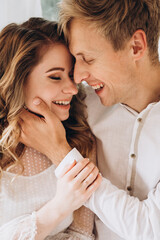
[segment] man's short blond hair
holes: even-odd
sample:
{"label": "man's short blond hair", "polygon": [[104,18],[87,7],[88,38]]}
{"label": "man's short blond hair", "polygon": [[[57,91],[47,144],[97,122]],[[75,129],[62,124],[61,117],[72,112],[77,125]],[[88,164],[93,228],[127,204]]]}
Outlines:
{"label": "man's short blond hair", "polygon": [[149,51],[152,61],[158,61],[158,46],[160,23],[160,0],[62,0],[60,4],[60,13],[59,17],[60,27],[64,32],[65,35],[68,36],[70,23],[74,18],[79,18],[90,23],[94,24],[101,33],[112,43],[113,47],[116,51],[123,49],[126,41],[130,39],[136,30],[141,29],[145,32],[147,38],[147,42]]}

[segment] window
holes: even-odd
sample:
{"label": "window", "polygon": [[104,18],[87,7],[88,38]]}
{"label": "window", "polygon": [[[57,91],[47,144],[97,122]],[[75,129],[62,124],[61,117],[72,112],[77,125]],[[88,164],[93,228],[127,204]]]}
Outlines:
{"label": "window", "polygon": [[58,16],[58,10],[57,3],[60,1],[58,0],[41,0],[42,12],[42,14],[45,19],[52,20],[57,20]]}

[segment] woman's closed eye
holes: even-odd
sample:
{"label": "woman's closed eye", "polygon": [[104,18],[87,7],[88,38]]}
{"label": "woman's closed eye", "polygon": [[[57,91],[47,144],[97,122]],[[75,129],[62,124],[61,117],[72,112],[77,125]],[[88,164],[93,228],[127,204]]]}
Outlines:
{"label": "woman's closed eye", "polygon": [[62,79],[58,76],[49,76],[50,79],[56,80],[60,80]]}

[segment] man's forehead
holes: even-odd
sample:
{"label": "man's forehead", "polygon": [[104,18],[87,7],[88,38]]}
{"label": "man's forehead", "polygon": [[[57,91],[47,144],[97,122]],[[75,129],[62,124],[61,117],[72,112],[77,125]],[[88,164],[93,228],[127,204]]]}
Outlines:
{"label": "man's forehead", "polygon": [[74,40],[69,42],[69,48],[70,52],[74,55],[80,56],[84,55],[88,54],[87,55],[91,53],[96,51],[96,48],[93,48],[89,43],[89,41],[85,41],[85,38],[83,42],[82,43],[81,39],[76,39]]}
{"label": "man's forehead", "polygon": [[84,55],[97,54],[97,52],[99,52],[103,51],[106,43],[106,39],[99,34],[99,33],[93,26],[89,25],[89,26],[84,24],[84,21],[78,20],[74,20],[71,24],[69,34],[69,48],[72,54],[75,55]]}
{"label": "man's forehead", "polygon": [[71,52],[81,53],[82,49],[86,51],[91,51],[92,45],[93,40],[96,38],[94,30],[92,32],[90,31],[92,27],[90,25],[86,25],[87,23],[80,19],[73,19],[70,25],[69,34],[69,48]]}

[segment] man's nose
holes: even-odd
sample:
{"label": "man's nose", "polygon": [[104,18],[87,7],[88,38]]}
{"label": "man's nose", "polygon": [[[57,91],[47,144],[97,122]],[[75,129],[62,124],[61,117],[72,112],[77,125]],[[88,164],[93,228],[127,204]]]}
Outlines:
{"label": "man's nose", "polygon": [[80,66],[76,63],[75,62],[74,73],[74,82],[77,84],[81,83],[82,81],[86,81],[89,77],[90,75],[88,71],[83,67],[85,66]]}

